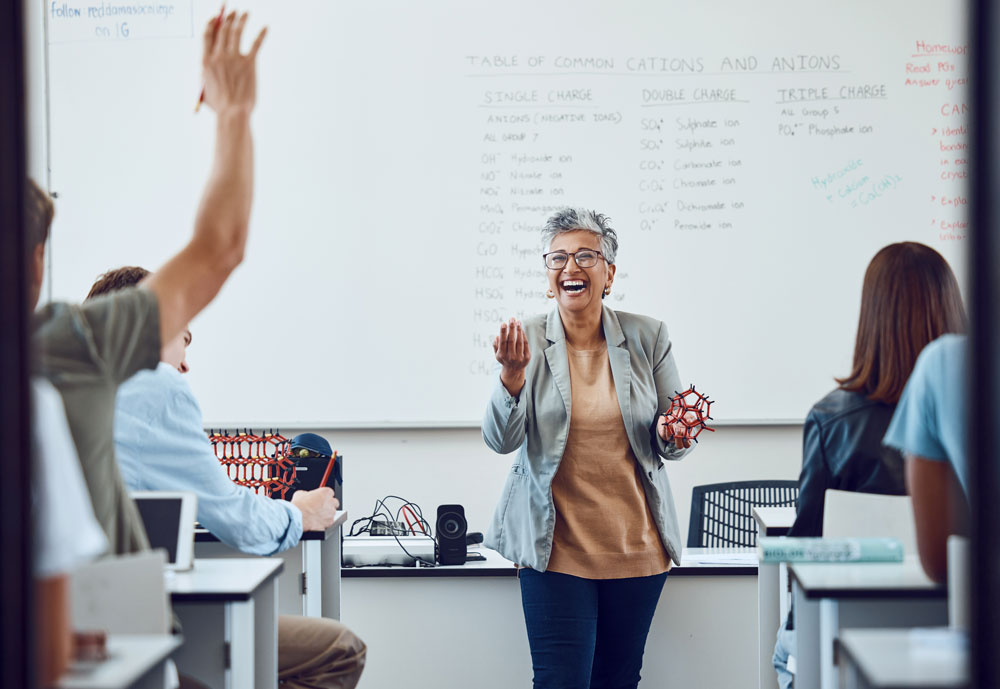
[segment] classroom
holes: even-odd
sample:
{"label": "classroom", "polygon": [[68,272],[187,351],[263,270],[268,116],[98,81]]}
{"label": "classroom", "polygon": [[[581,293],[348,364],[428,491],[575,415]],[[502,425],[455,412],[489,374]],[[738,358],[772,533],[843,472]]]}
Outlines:
{"label": "classroom", "polygon": [[994,434],[1000,412],[996,182],[996,10],[986,0],[824,3],[651,0],[541,2],[301,0],[289,8],[260,0],[222,6],[202,0],[14,0],[0,41],[11,82],[2,86],[3,309],[0,402],[11,438],[2,466],[10,494],[0,504],[3,687],[167,687],[595,687],[1000,687],[1000,579],[993,559],[1000,485]]}

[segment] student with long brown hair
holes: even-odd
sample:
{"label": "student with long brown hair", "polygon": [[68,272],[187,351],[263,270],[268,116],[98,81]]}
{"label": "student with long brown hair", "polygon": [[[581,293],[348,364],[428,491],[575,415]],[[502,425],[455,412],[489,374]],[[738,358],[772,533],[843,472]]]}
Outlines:
{"label": "student with long brown hair", "polygon": [[[965,332],[967,321],[957,280],[944,258],[936,250],[916,242],[900,242],[883,247],[872,259],[865,274],[852,369],[846,377],[834,379],[839,385],[811,408],[804,425],[803,459],[797,517],[788,535],[804,537],[821,536],[826,489],[898,495],[907,494],[901,453],[881,444],[907,381],[924,346],[944,334]],[[792,677],[785,668],[790,635],[779,632],[774,661],[782,689],[791,685]]]}

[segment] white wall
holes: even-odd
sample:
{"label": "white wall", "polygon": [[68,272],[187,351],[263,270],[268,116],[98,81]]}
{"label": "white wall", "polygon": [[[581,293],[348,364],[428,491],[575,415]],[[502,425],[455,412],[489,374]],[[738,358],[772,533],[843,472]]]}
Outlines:
{"label": "white wall", "polygon": [[[515,455],[500,456],[485,447],[478,429],[411,430],[311,430],[327,438],[335,449],[345,455],[345,506],[353,520],[371,513],[376,500],[391,493],[418,503],[433,524],[437,505],[452,502],[464,505],[470,531],[485,531]],[[801,463],[801,426],[722,426],[713,434],[706,433],[694,452],[680,462],[667,463],[678,511],[682,538],[686,538],[691,490],[694,485],[734,480],[765,479],[797,479]],[[298,432],[282,429],[283,434],[290,437]]]}

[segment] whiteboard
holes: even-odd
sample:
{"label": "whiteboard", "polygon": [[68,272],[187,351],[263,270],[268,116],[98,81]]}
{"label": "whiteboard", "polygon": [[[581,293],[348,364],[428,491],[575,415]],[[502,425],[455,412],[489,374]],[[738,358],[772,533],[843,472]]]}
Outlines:
{"label": "whiteboard", "polygon": [[[622,242],[611,306],[660,318],[668,324],[682,380],[712,395],[720,423],[796,422],[850,368],[863,272],[877,249],[896,240],[922,241],[942,252],[962,279],[967,228],[968,113],[966,7],[958,2],[691,2],[651,0],[489,3],[478,0],[313,0],[281,5],[253,0],[250,32],[265,22],[271,29],[261,54],[255,130],[257,170],[255,202],[247,258],[211,306],[193,322],[189,378],[210,426],[348,427],[473,425],[479,421],[492,380],[491,340],[501,320],[550,310],[537,230],[554,207],[580,204],[610,215]],[[52,241],[52,296],[79,301],[97,274],[124,263],[156,268],[187,241],[210,157],[214,116],[192,112],[200,87],[200,28],[218,6],[201,0],[96,4],[66,0],[48,7],[51,184],[59,199]]]}

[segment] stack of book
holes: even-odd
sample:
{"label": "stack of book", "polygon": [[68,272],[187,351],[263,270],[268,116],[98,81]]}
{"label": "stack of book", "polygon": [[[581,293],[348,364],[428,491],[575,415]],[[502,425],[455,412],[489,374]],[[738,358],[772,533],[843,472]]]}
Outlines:
{"label": "stack of book", "polygon": [[901,562],[903,558],[903,548],[900,540],[893,538],[806,538],[784,537],[759,537],[758,542],[758,558],[761,563],[788,562]]}

